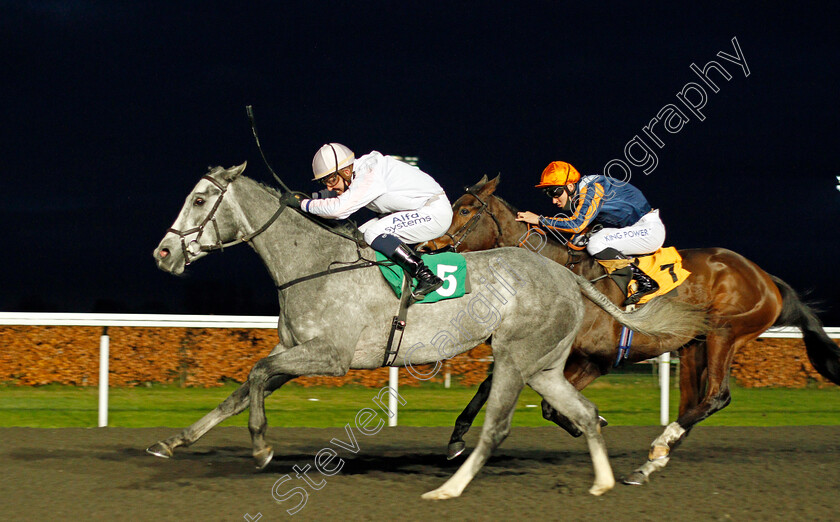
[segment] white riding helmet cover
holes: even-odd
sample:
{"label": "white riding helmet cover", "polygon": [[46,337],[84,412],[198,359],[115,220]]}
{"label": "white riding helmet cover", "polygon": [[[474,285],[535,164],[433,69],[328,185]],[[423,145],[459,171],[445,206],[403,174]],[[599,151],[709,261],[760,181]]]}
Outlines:
{"label": "white riding helmet cover", "polygon": [[354,153],[347,147],[339,143],[329,143],[322,146],[316,153],[313,159],[312,165],[315,181],[336,172],[341,169],[353,164],[354,160]]}

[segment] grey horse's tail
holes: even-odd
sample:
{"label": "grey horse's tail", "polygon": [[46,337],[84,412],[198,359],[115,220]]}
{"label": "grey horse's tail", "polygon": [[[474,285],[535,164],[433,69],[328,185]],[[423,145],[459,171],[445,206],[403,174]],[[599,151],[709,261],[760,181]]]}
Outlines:
{"label": "grey horse's tail", "polygon": [[802,332],[808,356],[814,368],[822,375],[836,384],[840,384],[840,348],[826,333],[820,320],[815,313],[809,306],[802,302],[795,290],[782,280],[772,275],[771,278],[778,288],[781,294],[783,302],[783,308],[774,326],[794,326],[799,328]]}
{"label": "grey horse's tail", "polygon": [[638,333],[660,339],[667,338],[672,339],[676,338],[686,342],[707,332],[709,325],[708,314],[704,309],[681,301],[657,298],[652,300],[636,311],[628,312],[622,310],[614,304],[592,284],[586,278],[573,274],[583,294],[594,303],[610,315],[621,324]]}

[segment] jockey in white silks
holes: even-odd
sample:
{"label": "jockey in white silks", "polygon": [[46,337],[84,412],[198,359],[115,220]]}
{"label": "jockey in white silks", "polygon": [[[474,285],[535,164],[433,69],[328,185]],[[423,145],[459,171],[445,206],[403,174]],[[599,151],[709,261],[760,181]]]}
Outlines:
{"label": "jockey in white silks", "polygon": [[439,288],[443,283],[406,244],[420,243],[438,238],[448,230],[453,216],[450,202],[440,185],[430,176],[416,167],[409,165],[389,156],[373,151],[356,159],[352,151],[340,143],[330,143],[322,146],[315,155],[312,166],[315,180],[322,182],[327,188],[300,202],[300,210],[331,219],[345,219],[363,206],[381,215],[370,220],[359,227],[369,245],[399,265],[418,281],[414,294],[418,299]]}

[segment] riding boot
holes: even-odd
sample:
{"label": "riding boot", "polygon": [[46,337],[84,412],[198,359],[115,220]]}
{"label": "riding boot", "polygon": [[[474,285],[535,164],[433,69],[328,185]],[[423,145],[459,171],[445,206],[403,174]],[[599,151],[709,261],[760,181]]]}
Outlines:
{"label": "riding boot", "polygon": [[593,256],[604,268],[607,274],[616,284],[625,297],[628,292],[628,287],[633,277],[632,271],[629,266],[631,260],[626,257],[617,250],[613,248],[607,248],[593,255]]}
{"label": "riding boot", "polygon": [[[642,297],[659,289],[659,285],[636,265],[631,262],[625,267],[618,270],[613,270],[610,276],[614,278],[621,272],[629,270],[630,279],[625,284],[623,290],[626,294],[626,286],[631,280],[636,280],[636,291],[626,299],[623,304],[625,306],[636,304]],[[599,261],[622,260],[630,261],[630,259],[619,251],[610,247],[599,252],[593,256]]]}
{"label": "riding boot", "polygon": [[633,275],[633,279],[637,282],[635,292],[625,300],[624,305],[625,306],[633,305],[639,302],[640,299],[646,295],[654,292],[659,289],[658,283],[642,271],[638,266],[631,264],[630,267]]}
{"label": "riding boot", "polygon": [[409,275],[417,280],[417,285],[412,294],[418,301],[426,295],[440,288],[443,284],[443,280],[436,276],[409,247],[402,243],[394,251],[389,258],[403,268]]}

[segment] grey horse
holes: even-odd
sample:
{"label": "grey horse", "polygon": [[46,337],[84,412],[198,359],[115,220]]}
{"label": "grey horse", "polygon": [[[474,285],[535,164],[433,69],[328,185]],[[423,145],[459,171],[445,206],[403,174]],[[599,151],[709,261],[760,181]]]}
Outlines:
{"label": "grey horse", "polygon": [[[323,228],[296,210],[284,211],[289,197],[242,175],[244,164],[226,169],[217,166],[204,176],[189,194],[175,222],[153,253],[160,269],[178,275],[190,264],[218,248],[245,241],[258,253],[279,289],[279,344],[252,368],[247,381],[211,412],[179,434],[150,446],[148,453],[169,458],[177,446],[189,446],[221,421],[250,407],[249,427],[255,464],[262,470],[270,461],[274,453],[265,440],[267,424],[264,409],[264,398],[293,378],[303,375],[343,376],[350,369],[374,369],[382,366],[392,321],[399,303],[377,268],[370,267],[317,277],[289,286],[283,284],[324,271],[332,262],[351,262],[372,257],[373,251]],[[487,404],[486,419],[476,449],[451,478],[440,487],[423,495],[426,499],[457,498],[509,432],[516,401],[526,383],[585,433],[596,476],[589,493],[600,496],[615,485],[598,419],[597,408],[566,381],[562,370],[584,315],[583,293],[623,324],[651,335],[692,337],[702,331],[706,314],[687,308],[647,306],[639,312],[627,313],[615,307],[586,280],[523,249],[510,248],[465,254],[473,292],[461,298],[409,306],[401,349],[392,365],[408,366],[433,363],[466,351],[493,336],[494,382]]]}

